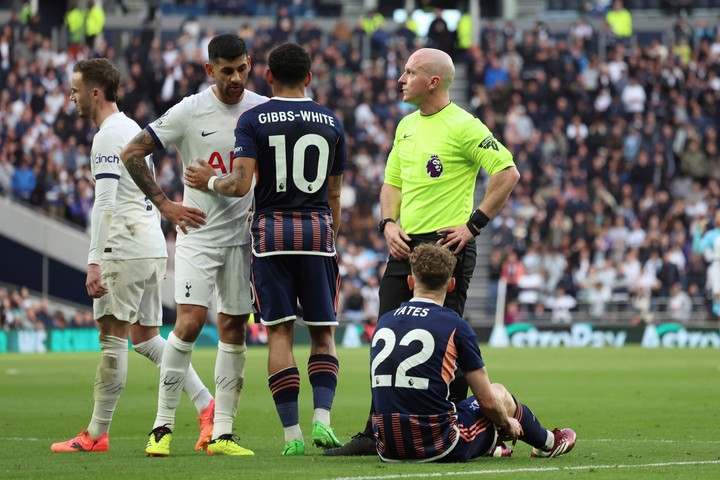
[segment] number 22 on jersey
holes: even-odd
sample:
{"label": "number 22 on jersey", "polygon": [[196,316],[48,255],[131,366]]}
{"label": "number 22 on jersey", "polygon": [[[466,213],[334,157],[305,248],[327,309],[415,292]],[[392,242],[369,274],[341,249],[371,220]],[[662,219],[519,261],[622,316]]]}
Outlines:
{"label": "number 22 on jersey", "polygon": [[[429,331],[421,329],[413,329],[403,336],[398,345],[395,333],[387,328],[382,328],[374,334],[372,345],[373,349],[381,340],[385,343],[375,357],[371,366],[371,374],[372,388],[383,387],[411,388],[427,390],[429,385],[429,379],[420,377],[408,376],[407,372],[412,368],[422,364],[432,357],[435,345],[435,340]],[[404,359],[399,363],[393,379],[393,374],[376,374],[377,368],[392,355],[396,356],[401,354],[395,351],[396,346],[408,346],[414,342],[420,342],[422,347],[418,352]]]}

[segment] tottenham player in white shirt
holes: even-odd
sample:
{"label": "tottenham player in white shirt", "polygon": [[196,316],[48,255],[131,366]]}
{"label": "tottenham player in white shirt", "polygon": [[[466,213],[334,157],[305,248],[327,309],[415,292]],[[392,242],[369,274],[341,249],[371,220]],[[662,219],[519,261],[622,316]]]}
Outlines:
{"label": "tottenham player in white shirt", "polygon": [[[135,350],[159,365],[167,342],[158,334],[162,321],[161,282],[165,274],[167,251],[158,213],[130,178],[119,157],[122,147],[141,130],[136,122],[119,112],[116,101],[119,78],[119,71],[106,58],[79,61],[73,69],[71,97],[80,117],[88,118],[100,128],[92,143],[91,164],[96,190],[91,222],[91,240],[88,259],[87,290],[93,301],[94,317],[97,321],[102,356],[96,372],[94,392],[94,409],[90,425],[75,438],[51,445],[52,452],[109,451],[108,433],[114,410],[126,383],[128,354],[128,334]],[[201,441],[206,444],[212,431],[212,397],[192,368],[184,387],[201,415]]]}
{"label": "tottenham player in white shirt", "polygon": [[185,380],[193,346],[203,327],[214,293],[217,304],[217,320],[220,339],[215,367],[216,399],[213,436],[207,450],[208,454],[237,455],[253,455],[251,451],[240,446],[232,428],[243,384],[246,352],[245,333],[249,314],[253,312],[250,278],[250,239],[248,219],[253,197],[233,198],[186,188],[182,205],[170,201],[158,186],[142,158],[157,149],[174,145],[182,158],[184,168],[198,164],[196,159],[206,159],[220,175],[230,172],[234,144],[234,128],[241,113],[268,99],[244,89],[251,66],[245,42],[234,34],[223,34],[213,38],[208,46],[207,74],[214,80],[214,85],[200,93],[187,97],[149,125],[126,146],[120,156],[136,183],[166,218],[178,226],[175,262],[176,267],[175,294],[178,310],[176,325],[168,338],[169,347],[163,357],[157,415],[146,449],[147,454],[153,456],[169,456],[176,408],[179,401],[178,385],[182,385]]}

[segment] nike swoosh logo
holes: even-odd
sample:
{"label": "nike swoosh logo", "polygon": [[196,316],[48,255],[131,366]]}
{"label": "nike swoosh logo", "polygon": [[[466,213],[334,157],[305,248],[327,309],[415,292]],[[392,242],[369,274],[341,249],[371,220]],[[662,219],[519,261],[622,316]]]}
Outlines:
{"label": "nike swoosh logo", "polygon": [[172,382],[165,381],[162,383],[166,386],[170,386],[175,385],[179,383],[179,380],[176,380]]}
{"label": "nike swoosh logo", "polygon": [[412,134],[404,134],[402,138],[404,139],[408,138],[412,136]]}
{"label": "nike swoosh logo", "polygon": [[201,132],[201,136],[204,137],[211,135],[217,132],[218,131],[206,132],[204,130]]}

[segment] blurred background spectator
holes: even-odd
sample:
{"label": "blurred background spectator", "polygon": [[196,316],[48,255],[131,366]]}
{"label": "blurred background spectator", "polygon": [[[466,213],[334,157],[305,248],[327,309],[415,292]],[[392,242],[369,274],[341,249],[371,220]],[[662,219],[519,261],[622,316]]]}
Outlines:
{"label": "blurred background spectator", "polygon": [[[383,238],[376,231],[379,190],[397,122],[413,108],[400,100],[397,80],[412,49],[427,44],[454,54],[458,70],[455,98],[481,118],[514,155],[522,177],[507,205],[479,238],[489,253],[478,257],[482,304],[473,320],[492,322],[499,285],[507,283],[505,321],[576,321],[580,319],[631,321],[714,319],[707,275],[713,261],[692,250],[693,235],[703,235],[718,208],[720,169],[718,134],[720,107],[720,33],[716,19],[688,17],[686,10],[667,31],[640,32],[632,26],[635,13],[620,2],[597,2],[560,32],[544,20],[523,24],[486,17],[476,39],[466,10],[452,23],[442,9],[435,9],[423,29],[409,11],[397,22],[380,7],[362,12],[355,22],[338,14],[341,2],[301,0],[273,1],[209,0],[205,2],[144,2],[142,11],[129,11],[130,2],[78,2],[68,5],[62,28],[66,44],[44,32],[32,15],[9,14],[0,32],[0,193],[82,228],[86,229],[94,195],[88,155],[94,127],[76,115],[68,96],[71,71],[77,59],[104,55],[119,66],[123,75],[117,104],[143,127],[181,98],[208,87],[204,66],[209,38],[221,32],[202,20],[207,15],[241,15],[234,30],[247,41],[254,64],[247,87],[265,95],[271,93],[264,79],[267,51],[286,40],[301,42],[312,55],[314,79],[307,95],[333,109],[346,125],[349,165],[344,177],[342,229],[337,243],[342,281],[339,317],[371,328],[377,320],[377,286],[387,253]],[[176,151],[166,150],[154,157],[159,183],[171,199],[182,197],[182,174]],[[7,292],[3,300],[3,326],[35,323],[44,314],[18,314]],[[136,35],[122,36],[107,21],[113,14],[136,19]],[[176,32],[162,25],[179,13],[185,15]],[[175,232],[163,223],[172,257]],[[335,17],[315,18],[326,11]]]}

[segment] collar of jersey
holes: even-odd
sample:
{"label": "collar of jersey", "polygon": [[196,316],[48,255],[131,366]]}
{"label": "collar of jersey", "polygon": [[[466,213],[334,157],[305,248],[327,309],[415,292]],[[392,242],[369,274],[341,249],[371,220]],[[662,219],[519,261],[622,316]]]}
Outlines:
{"label": "collar of jersey", "polygon": [[413,302],[418,301],[416,302],[432,303],[438,305],[434,300],[422,297],[413,297],[410,301],[411,302]]}
{"label": "collar of jersey", "polygon": [[286,97],[274,96],[270,99],[276,100],[289,101],[301,102],[302,101],[312,101],[312,99],[308,97],[301,97],[303,98],[295,97]]}

